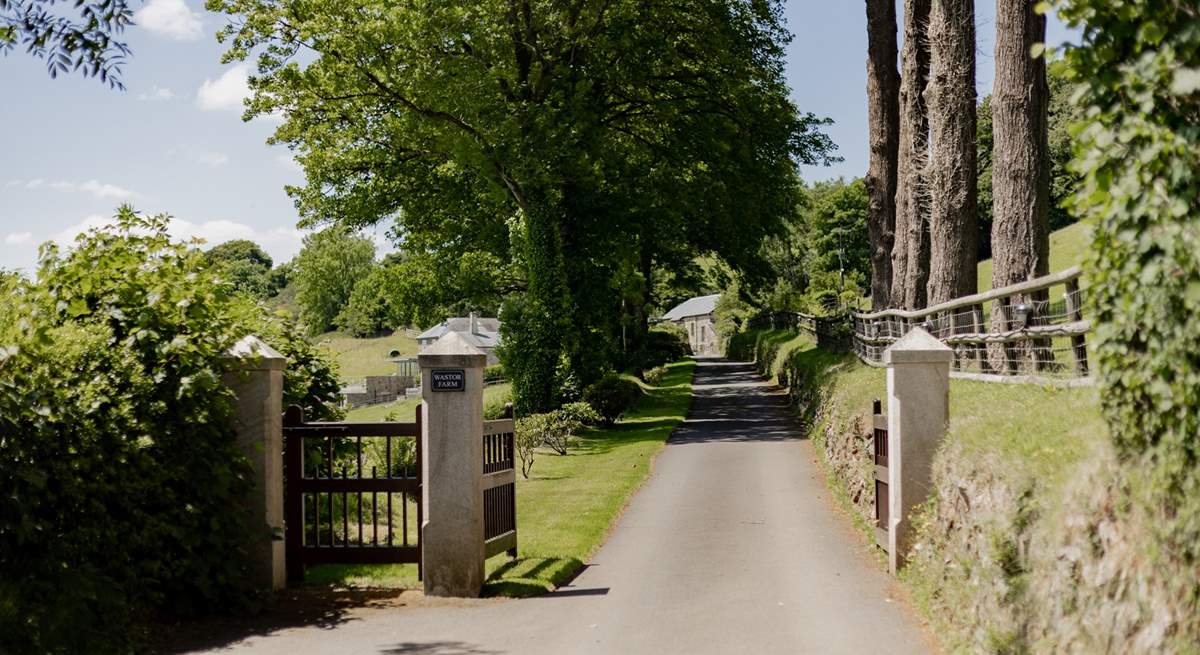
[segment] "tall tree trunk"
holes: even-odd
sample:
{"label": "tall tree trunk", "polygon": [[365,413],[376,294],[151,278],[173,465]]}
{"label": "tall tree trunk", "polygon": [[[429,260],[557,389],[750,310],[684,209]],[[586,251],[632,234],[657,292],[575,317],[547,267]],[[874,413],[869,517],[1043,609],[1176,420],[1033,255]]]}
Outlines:
{"label": "tall tree trunk", "polygon": [[895,239],[892,255],[892,278],[891,305],[907,309],[919,309],[925,307],[929,257],[928,209],[929,205],[925,178],[928,150],[929,121],[924,95],[928,81],[930,56],[927,32],[931,0],[904,0],[904,41],[901,55],[902,71],[899,99],[900,110]]}
{"label": "tall tree trunk", "polygon": [[870,151],[869,169],[865,181],[869,199],[868,225],[872,271],[871,289],[872,307],[879,310],[888,306],[892,279],[891,256],[894,240],[899,128],[899,76],[897,70],[897,26],[894,0],[866,0],[868,35],[867,83]]}
{"label": "tall tree trunk", "polygon": [[[1044,41],[1046,20],[1034,11],[1035,0],[997,0],[996,21],[996,74],[991,105],[994,135],[992,252],[993,258],[992,288],[997,288],[1049,274],[1049,230],[1048,225],[1049,177],[1047,121],[1048,90],[1044,57],[1031,57],[1030,50],[1033,45]],[[1011,321],[1012,316],[1004,316],[1002,307],[993,311],[993,323]],[[1045,344],[1035,344],[1035,361],[1045,360]],[[1027,354],[1009,350],[1006,356],[1027,360]],[[1045,298],[1025,297],[1013,301],[1031,303]]]}
{"label": "tall tree trunk", "polygon": [[1034,12],[1034,0],[998,0],[996,16],[996,75],[991,105],[994,130],[993,207],[992,247],[993,251],[993,289],[1048,274],[1049,233],[1048,228],[1049,178],[1047,119],[1048,90],[1044,57],[1033,58],[1029,53],[1033,44],[1044,42],[1046,19]]}
{"label": "tall tree trunk", "polygon": [[929,169],[930,213],[930,270],[928,286],[928,303],[932,305],[977,292],[977,215],[975,45],[974,0],[934,0],[931,9],[929,33],[931,58],[929,84],[925,95],[929,107],[931,144]]}

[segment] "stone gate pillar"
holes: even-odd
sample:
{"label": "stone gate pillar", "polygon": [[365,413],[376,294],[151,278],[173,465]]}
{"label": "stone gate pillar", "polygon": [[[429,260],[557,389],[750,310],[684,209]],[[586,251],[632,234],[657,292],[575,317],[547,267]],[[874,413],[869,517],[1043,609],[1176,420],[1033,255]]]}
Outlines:
{"label": "stone gate pillar", "polygon": [[421,527],[422,567],[425,594],[433,596],[477,597],[481,593],[485,570],[483,490],[483,370],[486,365],[486,354],[456,332],[449,332],[418,356],[423,403],[421,444],[423,461],[422,480],[423,523]]}
{"label": "stone gate pillar", "polygon": [[284,530],[282,412],[283,374],[286,358],[255,336],[247,336],[236,343],[225,355],[233,364],[223,378],[225,385],[233,391],[235,398],[233,421],[238,449],[252,464],[254,486],[247,501],[246,529],[247,547],[254,586],[260,589],[282,589],[286,583]]}
{"label": "stone gate pillar", "polygon": [[894,575],[904,564],[914,537],[910,514],[927,499],[932,488],[932,463],[934,455],[945,435],[949,416],[949,374],[953,351],[923,329],[915,327],[884,352],[883,359],[887,366],[889,514],[888,534],[889,568]]}

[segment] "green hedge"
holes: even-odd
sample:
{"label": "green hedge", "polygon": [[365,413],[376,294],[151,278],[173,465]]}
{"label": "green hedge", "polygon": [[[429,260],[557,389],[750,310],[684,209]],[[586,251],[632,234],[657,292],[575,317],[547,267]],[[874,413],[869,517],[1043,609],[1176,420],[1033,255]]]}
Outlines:
{"label": "green hedge", "polygon": [[1075,96],[1085,118],[1072,128],[1076,146],[1072,168],[1082,178],[1071,209],[1082,218],[1095,222],[1093,252],[1088,264],[1095,351],[1103,410],[1110,427],[1128,495],[1117,510],[1121,520],[1141,520],[1153,526],[1160,543],[1147,555],[1155,565],[1180,572],[1173,580],[1174,592],[1191,605],[1173,626],[1194,649],[1200,634],[1200,410],[1200,332],[1195,321],[1200,312],[1200,141],[1200,18],[1195,3],[1172,0],[1074,0],[1058,3],[1069,25],[1082,28],[1083,44],[1068,50],[1061,66],[1077,87]]}
{"label": "green hedge", "polygon": [[242,499],[250,484],[248,464],[234,447],[228,390],[221,384],[224,351],[246,333],[258,333],[292,359],[286,380],[288,401],[304,403],[315,416],[332,416],[323,403],[334,398],[338,384],[327,360],[303,339],[299,329],[231,291],[233,286],[208,269],[202,253],[167,238],[167,217],[143,218],[122,207],[116,228],[85,234],[66,254],[51,248],[44,253],[37,281],[0,284],[0,301],[14,321],[0,321],[0,493],[0,632],[5,652],[126,652],[141,647],[146,621],[158,615],[249,608],[255,599],[246,585]]}

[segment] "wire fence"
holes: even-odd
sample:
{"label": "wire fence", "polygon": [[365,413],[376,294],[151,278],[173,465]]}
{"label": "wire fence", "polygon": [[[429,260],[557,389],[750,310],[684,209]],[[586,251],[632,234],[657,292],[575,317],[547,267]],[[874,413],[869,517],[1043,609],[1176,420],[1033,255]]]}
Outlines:
{"label": "wire fence", "polygon": [[957,299],[921,310],[892,310],[851,314],[854,352],[868,364],[882,366],[884,350],[914,327],[920,326],[954,350],[953,371],[954,376],[991,381],[1091,381],[1086,340],[1092,325],[1082,314],[1086,292],[1079,287],[1080,268],[1075,267],[1059,273],[998,289]]}

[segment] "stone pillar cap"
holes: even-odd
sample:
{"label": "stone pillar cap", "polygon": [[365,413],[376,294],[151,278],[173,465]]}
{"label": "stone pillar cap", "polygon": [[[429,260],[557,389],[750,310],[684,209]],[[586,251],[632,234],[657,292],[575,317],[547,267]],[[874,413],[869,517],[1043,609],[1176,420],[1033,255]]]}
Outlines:
{"label": "stone pillar cap", "polygon": [[890,365],[901,363],[934,363],[951,362],[954,351],[921,327],[915,327],[883,352],[883,360],[885,364]]}
{"label": "stone pillar cap", "polygon": [[255,335],[246,335],[225,352],[224,356],[233,359],[241,360],[247,363],[253,363],[262,369],[283,369],[286,363],[286,357]]}
{"label": "stone pillar cap", "polygon": [[448,332],[418,355],[418,362],[421,367],[440,366],[448,366],[483,367],[486,362],[486,353],[457,332]]}

